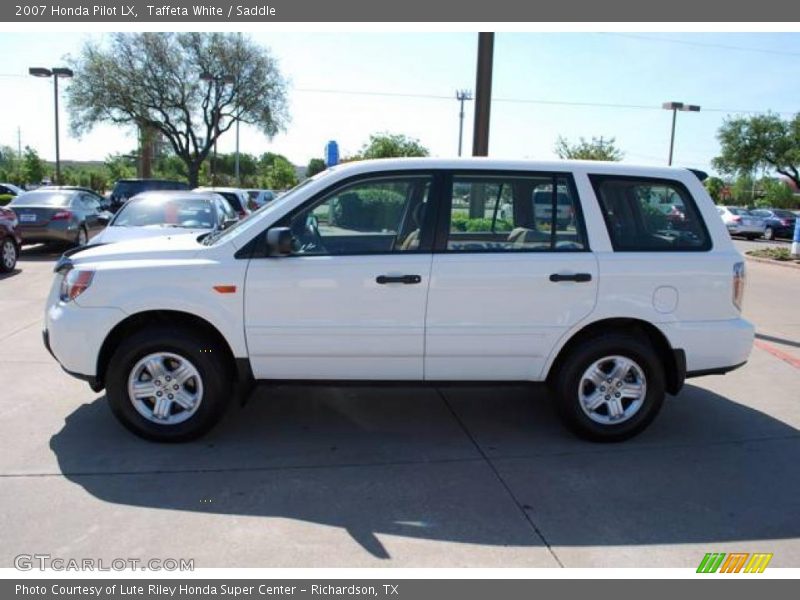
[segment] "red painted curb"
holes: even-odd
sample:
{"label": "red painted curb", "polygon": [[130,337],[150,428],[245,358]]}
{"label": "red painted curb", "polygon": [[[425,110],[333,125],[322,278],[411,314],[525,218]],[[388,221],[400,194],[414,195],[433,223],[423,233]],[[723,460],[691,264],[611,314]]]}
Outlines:
{"label": "red painted curb", "polygon": [[756,339],[753,345],[767,352],[796,368],[800,369],[800,359],[776,347],[769,343]]}

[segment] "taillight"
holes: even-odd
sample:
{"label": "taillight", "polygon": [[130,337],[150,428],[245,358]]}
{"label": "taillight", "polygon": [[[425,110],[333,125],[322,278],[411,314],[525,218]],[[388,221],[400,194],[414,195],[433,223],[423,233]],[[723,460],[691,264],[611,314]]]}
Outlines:
{"label": "taillight", "polygon": [[64,276],[61,283],[60,296],[61,301],[68,302],[74,299],[81,294],[91,285],[95,271],[87,270],[82,270],[73,268],[67,271]]}
{"label": "taillight", "polygon": [[744,262],[739,262],[734,264],[733,271],[733,302],[739,311],[742,311],[742,306],[746,279],[745,266]]}
{"label": "taillight", "polygon": [[781,219],[780,221],[781,225],[785,227],[789,226],[789,221],[785,219]]}
{"label": "taillight", "polygon": [[64,211],[59,211],[54,214],[51,218],[51,220],[68,220],[72,218],[72,212],[67,210],[62,210]]}
{"label": "taillight", "polygon": [[739,222],[743,219],[739,216],[733,216],[732,219],[735,222]]}

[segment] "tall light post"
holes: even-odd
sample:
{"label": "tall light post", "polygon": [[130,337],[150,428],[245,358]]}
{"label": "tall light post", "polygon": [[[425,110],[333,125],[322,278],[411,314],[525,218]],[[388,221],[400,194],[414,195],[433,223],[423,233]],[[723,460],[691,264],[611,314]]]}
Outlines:
{"label": "tall light post", "polygon": [[672,166],[676,123],[676,117],[677,111],[699,112],[702,108],[697,105],[691,105],[680,102],[666,102],[661,105],[663,109],[673,111],[672,120],[669,155],[668,165]]}
{"label": "tall light post", "polygon": [[56,184],[61,184],[60,155],[59,130],[59,115],[58,102],[59,98],[58,91],[58,81],[59,77],[70,78],[75,75],[71,69],[64,67],[55,67],[50,69],[38,67],[30,67],[29,74],[36,77],[40,77],[53,78],[54,88],[55,135],[56,173]]}
{"label": "tall light post", "polygon": [[461,157],[462,155],[463,127],[464,121],[464,102],[472,100],[472,92],[469,90],[456,90],[456,99],[460,102],[459,125],[458,152],[458,156]]}
{"label": "tall light post", "polygon": [[[223,86],[227,84],[234,84],[235,80],[233,76],[227,75],[214,75],[208,72],[203,72],[200,76],[201,80]],[[214,152],[212,164],[212,185],[216,185],[217,169],[217,141],[219,134],[219,125],[220,113],[219,108],[216,108],[215,125]],[[235,162],[235,175],[237,186],[239,185],[239,120],[237,117],[236,122],[236,139]]]}

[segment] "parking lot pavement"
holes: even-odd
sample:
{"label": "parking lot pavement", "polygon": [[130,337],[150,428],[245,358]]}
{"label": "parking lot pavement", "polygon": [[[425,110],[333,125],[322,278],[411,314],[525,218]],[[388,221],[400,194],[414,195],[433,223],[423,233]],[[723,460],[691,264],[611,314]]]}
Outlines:
{"label": "parking lot pavement", "polygon": [[[4,352],[0,367],[0,477],[1,566],[10,566],[16,553],[45,553],[66,558],[167,557],[194,558],[197,567],[423,566],[540,566],[695,567],[707,551],[773,551],[772,567],[800,565],[800,401],[800,370],[757,347],[749,364],[727,376],[691,379],[678,397],[670,398],[653,426],[636,439],[617,445],[594,445],[577,440],[560,428],[542,388],[481,386],[333,387],[290,385],[259,387],[246,407],[234,407],[220,426],[200,441],[182,445],[159,445],[136,439],[114,421],[102,395],[64,374],[40,344],[41,315],[54,257],[35,250],[24,251],[18,273],[0,280],[0,339]],[[791,300],[799,280],[772,275],[768,265],[752,264],[745,308],[751,319],[776,327],[767,331],[797,341],[797,334],[779,328],[782,321],[794,322]]]}

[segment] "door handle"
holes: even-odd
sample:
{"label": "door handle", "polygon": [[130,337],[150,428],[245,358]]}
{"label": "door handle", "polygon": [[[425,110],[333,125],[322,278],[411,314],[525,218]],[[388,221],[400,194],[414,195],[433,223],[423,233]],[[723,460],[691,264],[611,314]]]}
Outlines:
{"label": "door handle", "polygon": [[560,282],[564,281],[583,282],[589,282],[592,278],[591,274],[587,273],[565,274],[561,274],[555,273],[551,274],[549,278],[551,282]]}
{"label": "door handle", "polygon": [[376,277],[376,282],[379,284],[400,283],[405,284],[417,284],[421,282],[421,276],[417,275],[405,275],[395,276],[381,275]]}

